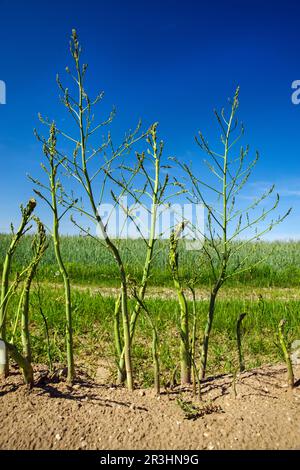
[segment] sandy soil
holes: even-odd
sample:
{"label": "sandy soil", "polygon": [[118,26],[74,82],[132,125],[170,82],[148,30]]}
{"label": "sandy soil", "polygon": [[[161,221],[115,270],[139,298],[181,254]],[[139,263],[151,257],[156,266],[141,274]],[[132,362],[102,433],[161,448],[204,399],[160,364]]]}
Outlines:
{"label": "sandy soil", "polygon": [[[193,396],[191,390],[176,388],[164,391],[160,397],[155,397],[152,390],[137,390],[130,394],[123,388],[104,385],[93,381],[81,373],[76,384],[71,388],[58,376],[49,377],[45,368],[39,367],[35,372],[36,386],[31,392],[23,385],[19,373],[15,370],[10,377],[0,383],[0,420],[1,424],[0,449],[186,449],[300,449],[300,386],[290,391],[286,386],[286,371],[284,366],[268,366],[243,373],[238,377],[235,395],[232,376],[222,376],[207,380],[203,385],[203,400],[199,403]],[[197,407],[194,419],[188,419],[181,406],[186,407],[188,402],[192,402]],[[300,376],[300,366],[296,370],[296,377]],[[181,400],[180,407],[177,400]]]}

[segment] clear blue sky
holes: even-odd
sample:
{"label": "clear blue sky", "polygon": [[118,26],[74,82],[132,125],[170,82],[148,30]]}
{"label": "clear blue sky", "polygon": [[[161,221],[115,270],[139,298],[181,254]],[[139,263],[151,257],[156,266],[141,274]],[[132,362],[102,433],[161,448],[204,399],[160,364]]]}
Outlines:
{"label": "clear blue sky", "polygon": [[90,83],[92,90],[105,89],[105,110],[115,103],[118,111],[117,124],[119,131],[132,127],[141,116],[146,127],[154,121],[160,121],[160,133],[166,144],[166,152],[186,159],[202,157],[193,141],[197,130],[201,129],[212,138],[211,126],[213,107],[222,107],[238,83],[241,87],[239,114],[246,127],[246,141],[250,143],[252,150],[259,149],[261,157],[248,189],[249,195],[256,194],[269,183],[275,183],[281,196],[281,212],[292,205],[294,213],[273,233],[272,238],[299,237],[300,216],[300,107],[291,103],[291,83],[300,77],[300,4],[296,1],[214,0],[210,1],[85,0],[81,2],[75,0],[25,1],[0,0],[0,42],[1,46],[0,79],[7,83],[7,105],[0,105],[0,150],[1,166],[0,231],[8,230],[10,221],[16,221],[17,207],[31,195],[31,185],[26,179],[26,173],[39,174],[40,148],[33,134],[33,128],[38,126],[37,112],[41,112],[60,122],[62,109],[58,101],[55,77],[57,72],[63,73],[66,65],[70,64],[68,45],[71,28],[77,28],[85,53],[85,60],[90,66]]}

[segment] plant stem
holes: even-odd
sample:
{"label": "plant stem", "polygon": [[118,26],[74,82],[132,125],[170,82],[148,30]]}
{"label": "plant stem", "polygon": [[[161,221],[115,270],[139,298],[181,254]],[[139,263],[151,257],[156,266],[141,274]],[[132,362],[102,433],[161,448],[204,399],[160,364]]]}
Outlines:
{"label": "plant stem", "polygon": [[[157,141],[156,126],[153,126],[150,131],[150,134],[152,138],[153,157],[155,162],[155,173],[151,209],[151,218],[149,240],[148,239],[146,254],[141,283],[139,290],[139,299],[143,302],[146,292],[153,256],[156,239],[157,209],[159,201],[160,168],[160,159],[161,153],[157,147]],[[130,342],[132,343],[135,331],[136,323],[140,312],[141,306],[139,302],[137,302],[132,313],[130,320]],[[124,357],[124,348],[120,356],[118,371],[118,382],[123,384],[125,377],[124,368],[125,364]]]}
{"label": "plant stem", "polygon": [[58,224],[56,220],[54,220],[54,230],[53,234],[54,240],[54,248],[55,254],[61,275],[62,275],[64,284],[65,300],[66,329],[66,338],[67,360],[68,371],[67,376],[67,382],[72,383],[75,376],[75,372],[73,350],[73,341],[72,318],[71,293],[69,276],[62,259],[60,248],[60,243],[58,231]]}
{"label": "plant stem", "polygon": [[[225,281],[227,270],[229,253],[227,236],[228,226],[228,200],[227,187],[228,165],[228,160],[230,145],[229,140],[232,128],[233,119],[238,105],[238,93],[239,89],[237,89],[234,99],[229,120],[227,126],[224,144],[223,166],[221,179],[222,181],[222,190],[221,194],[223,209],[221,225],[222,229],[221,244],[221,249],[219,249],[218,254],[220,262],[220,274],[216,279],[214,287],[211,294],[206,326],[205,328],[201,354],[201,365],[200,367],[201,379],[205,378],[207,362],[209,339],[212,327],[214,316],[216,298],[219,290]],[[209,230],[212,230],[211,225]]]}
{"label": "plant stem", "polygon": [[195,396],[196,394],[197,377],[196,364],[196,343],[197,325],[196,304],[196,300],[195,291],[194,287],[190,285],[189,287],[191,291],[192,295],[193,315],[192,335],[191,354],[192,376],[193,386],[193,390]]}
{"label": "plant stem", "polygon": [[128,309],[127,283],[125,270],[118,248],[108,236],[98,211],[93,192],[92,183],[87,166],[87,150],[88,132],[85,127],[84,116],[85,111],[83,105],[86,94],[84,90],[83,79],[83,72],[82,72],[79,59],[80,55],[80,49],[77,37],[76,31],[73,30],[72,38],[74,47],[73,56],[75,63],[77,73],[78,95],[78,123],[80,135],[80,139],[78,143],[80,147],[82,171],[84,182],[81,178],[81,182],[87,194],[95,220],[98,223],[106,242],[107,247],[112,254],[118,265],[121,281],[121,308],[123,323],[124,347],[124,351],[127,385],[129,390],[133,391],[133,381],[131,359],[131,348],[129,322]]}
{"label": "plant stem", "polygon": [[30,342],[29,323],[29,300],[31,283],[32,279],[31,276],[28,276],[25,281],[25,284],[22,295],[22,304],[21,327],[21,336],[23,348],[23,354],[27,361],[31,363],[31,346]]}
{"label": "plant stem", "polygon": [[191,360],[189,338],[189,318],[187,302],[180,280],[178,270],[178,254],[177,250],[178,246],[178,238],[180,233],[183,229],[185,225],[181,224],[177,231],[173,231],[170,238],[170,243],[169,262],[173,279],[173,282],[177,292],[177,295],[180,308],[180,351],[181,373],[181,385],[188,384],[191,382]]}
{"label": "plant stem", "polygon": [[122,351],[121,335],[120,328],[120,311],[121,297],[121,293],[117,298],[115,302],[114,321],[114,329],[115,347],[118,360],[120,358]]}
{"label": "plant stem", "polygon": [[52,235],[55,255],[59,270],[63,278],[65,298],[66,331],[66,343],[67,365],[68,370],[67,377],[67,382],[72,383],[75,376],[73,345],[72,315],[71,294],[70,279],[62,257],[60,244],[59,221],[57,198],[57,193],[58,187],[56,179],[58,165],[55,161],[56,153],[56,132],[55,127],[53,124],[50,131],[49,148],[49,159],[51,171],[49,176],[52,206],[53,216],[53,222]]}
{"label": "plant stem", "polygon": [[31,364],[26,358],[21,355],[16,347],[10,343],[6,341],[1,338],[4,342],[6,347],[7,352],[9,353],[16,362],[22,371],[24,379],[25,384],[29,385],[30,389],[32,387],[34,383],[33,376],[33,370]]}
{"label": "plant stem", "polygon": [[205,378],[207,363],[208,350],[210,333],[211,331],[213,320],[215,307],[215,303],[218,290],[217,292],[216,287],[211,293],[206,325],[205,327],[203,339],[200,356],[200,377],[202,381]]}
{"label": "plant stem", "polygon": [[154,385],[156,394],[159,395],[160,393],[160,367],[159,363],[158,346],[158,338],[157,331],[154,325],[152,325],[153,338],[152,343],[152,351],[154,370]]}
{"label": "plant stem", "polygon": [[280,344],[284,357],[287,366],[288,374],[288,384],[291,389],[295,388],[294,387],[294,375],[292,363],[288,350],[284,336],[284,327],[286,323],[286,320],[282,319],[279,324],[278,329],[278,335]]}
{"label": "plant stem", "polygon": [[33,258],[28,266],[28,270],[26,276],[23,290],[21,296],[21,335],[23,347],[23,354],[26,359],[31,363],[31,347],[30,343],[29,320],[29,304],[30,292],[32,281],[36,273],[37,268],[39,263],[43,256],[48,246],[47,242],[45,229],[43,224],[39,219],[35,217],[36,222],[38,230],[37,234],[34,239],[32,245],[34,253]]}
{"label": "plant stem", "polygon": [[[16,233],[14,234],[9,247],[7,251],[3,265],[2,276],[1,288],[0,309],[0,336],[4,342],[6,339],[6,313],[8,300],[9,280],[12,259],[17,246],[20,240],[26,231],[26,227],[34,210],[36,206],[36,202],[35,199],[30,199],[25,208],[21,207],[22,216],[22,220],[18,229]],[[8,354],[7,356],[6,365],[0,365],[0,375],[6,377],[9,371],[9,367]]]}
{"label": "plant stem", "polygon": [[239,368],[240,372],[243,372],[245,369],[244,357],[243,355],[241,337],[241,326],[242,322],[246,315],[246,313],[241,313],[239,316],[237,323],[236,332],[237,342],[238,352],[239,364]]}

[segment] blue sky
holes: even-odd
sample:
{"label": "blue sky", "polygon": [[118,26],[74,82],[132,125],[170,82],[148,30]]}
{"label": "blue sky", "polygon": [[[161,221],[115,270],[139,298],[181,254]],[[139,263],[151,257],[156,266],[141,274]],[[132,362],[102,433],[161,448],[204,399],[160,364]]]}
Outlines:
{"label": "blue sky", "polygon": [[[253,152],[259,150],[261,157],[247,190],[247,196],[256,195],[273,182],[281,196],[280,213],[293,206],[293,214],[272,233],[269,238],[299,238],[300,216],[300,107],[291,103],[292,82],[300,78],[300,33],[299,24],[300,4],[295,1],[213,1],[138,1],[130,0],[90,1],[22,1],[0,0],[1,27],[0,32],[1,55],[0,66],[0,80],[5,81],[7,89],[7,105],[0,105],[0,150],[1,166],[0,231],[7,231],[11,221],[16,222],[19,204],[32,195],[31,185],[26,179],[26,172],[39,176],[40,147],[33,135],[33,128],[39,126],[37,112],[41,113],[57,120],[60,124],[64,122],[64,113],[59,103],[55,78],[57,71],[64,77],[65,66],[70,64],[68,42],[72,28],[77,28],[84,49],[85,61],[89,63],[90,73],[89,83],[92,92],[104,89],[103,117],[113,104],[117,106],[116,132],[120,134],[142,118],[145,128],[153,121],[159,121],[161,136],[165,142],[165,154],[176,155],[179,159],[194,160],[198,172],[207,171],[201,164],[201,154],[194,141],[194,136],[199,128],[207,135],[212,143],[218,135],[214,126],[212,110],[224,106],[238,84],[241,88],[239,116],[246,126],[245,142],[249,143]],[[44,209],[40,209],[40,214],[46,218]]]}

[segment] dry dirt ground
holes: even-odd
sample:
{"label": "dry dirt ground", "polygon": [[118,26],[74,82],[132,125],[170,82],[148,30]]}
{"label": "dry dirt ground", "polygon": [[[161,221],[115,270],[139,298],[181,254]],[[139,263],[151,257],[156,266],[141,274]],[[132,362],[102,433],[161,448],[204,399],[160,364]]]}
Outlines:
{"label": "dry dirt ground", "polygon": [[[219,294],[220,300],[235,299],[239,299],[256,301],[260,299],[281,301],[300,300],[299,289],[293,287],[289,288],[273,287],[252,287],[247,286],[231,287],[225,286]],[[115,297],[119,295],[120,290],[115,287],[101,287],[73,284],[72,288],[79,291],[89,292],[92,295],[100,295],[104,297]],[[158,298],[164,300],[177,299],[177,293],[175,289],[171,287],[148,286],[147,290],[148,298]],[[196,300],[209,300],[210,296],[210,290],[204,287],[195,289]],[[56,290],[62,288],[62,284],[46,283],[39,283],[47,288],[51,288]],[[192,301],[192,295],[190,290],[186,289],[185,294],[188,299]]]}
{"label": "dry dirt ground", "polygon": [[[123,388],[104,385],[91,380],[82,373],[73,388],[68,387],[62,378],[55,376],[50,377],[45,368],[41,367],[37,368],[35,373],[36,387],[30,391],[23,385],[20,374],[15,369],[10,377],[0,383],[0,420],[1,424],[0,449],[160,449],[296,449],[300,449],[300,386],[290,391],[286,386],[286,370],[284,366],[266,366],[261,368],[246,372],[239,376],[234,389],[232,376],[220,376],[206,381],[202,386],[203,402],[198,402],[189,389],[176,388],[162,392],[161,397],[156,397],[151,390],[136,390],[131,394]],[[181,406],[186,407],[190,401],[196,406],[194,419],[188,419]],[[295,369],[297,379],[300,374],[300,366]]]}

